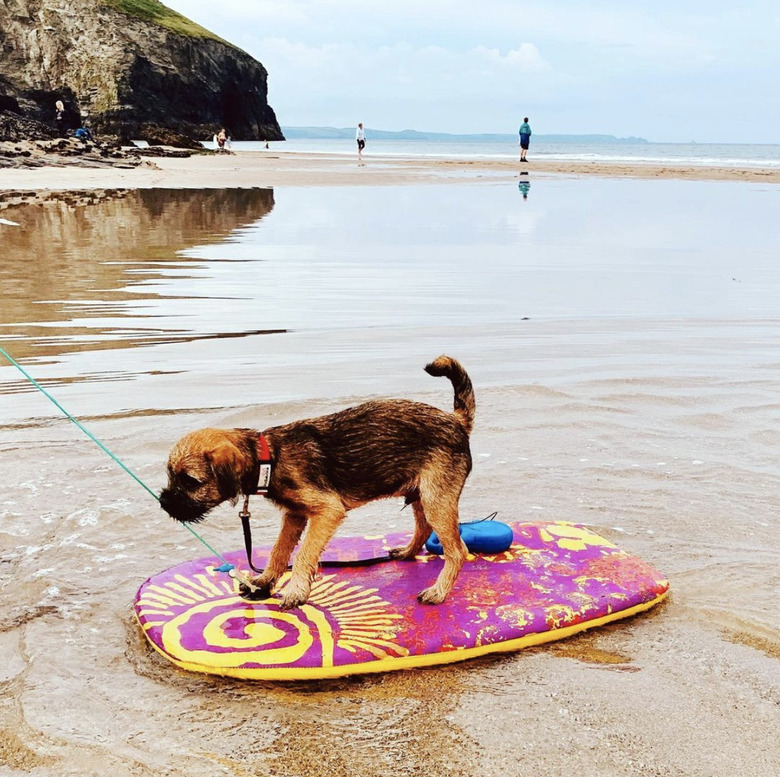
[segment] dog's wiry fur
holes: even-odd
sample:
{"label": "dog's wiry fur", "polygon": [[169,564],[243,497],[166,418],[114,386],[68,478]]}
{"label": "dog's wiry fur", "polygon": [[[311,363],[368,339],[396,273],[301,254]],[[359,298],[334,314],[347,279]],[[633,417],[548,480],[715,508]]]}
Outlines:
{"label": "dog's wiry fur", "polygon": [[[458,361],[443,355],[424,368],[432,375],[449,377],[454,387],[454,413],[445,412],[426,404],[404,400],[372,401],[326,416],[303,420],[263,430],[273,461],[267,497],[283,511],[281,532],[270,554],[267,568],[251,581],[266,599],[287,567],[292,552],[307,528],[280,606],[286,610],[306,602],[323,551],[348,511],[373,500],[404,495],[413,506],[415,533],[408,546],[392,550],[393,558],[412,560],[419,552],[433,529],[442,542],[445,563],[435,583],[418,594],[420,602],[434,604],[442,602],[454,584],[467,554],[458,529],[458,500],[472,465],[469,442],[475,411],[475,399],[471,381]],[[160,496],[161,505],[172,517],[184,522],[201,520],[214,506],[255,492],[258,475],[257,431],[246,429],[202,429],[186,435],[173,447],[168,460],[169,483]]]}

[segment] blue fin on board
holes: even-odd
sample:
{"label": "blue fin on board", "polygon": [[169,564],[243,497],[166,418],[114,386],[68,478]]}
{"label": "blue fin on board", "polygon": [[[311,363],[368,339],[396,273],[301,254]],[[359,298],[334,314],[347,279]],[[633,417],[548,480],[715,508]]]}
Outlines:
{"label": "blue fin on board", "polygon": [[[513,538],[513,532],[510,526],[502,522],[490,520],[481,520],[460,524],[459,528],[461,536],[468,549],[471,553],[494,554],[504,552],[510,548]],[[438,537],[434,531],[427,541],[425,546],[429,553],[440,555],[444,552]]]}

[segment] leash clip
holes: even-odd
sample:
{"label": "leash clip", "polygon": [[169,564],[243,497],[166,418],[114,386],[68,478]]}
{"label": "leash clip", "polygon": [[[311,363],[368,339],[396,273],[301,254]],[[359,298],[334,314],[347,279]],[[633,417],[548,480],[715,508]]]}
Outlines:
{"label": "leash clip", "polygon": [[251,514],[249,510],[249,495],[246,495],[244,502],[243,507],[239,513],[239,517],[242,521],[247,520],[251,518]]}

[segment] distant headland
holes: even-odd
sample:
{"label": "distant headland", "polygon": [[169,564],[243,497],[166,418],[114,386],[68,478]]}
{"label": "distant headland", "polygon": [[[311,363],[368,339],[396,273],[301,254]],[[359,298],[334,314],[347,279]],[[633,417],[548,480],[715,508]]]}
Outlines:
{"label": "distant headland", "polygon": [[[514,133],[496,134],[483,133],[477,134],[461,134],[430,132],[425,132],[414,130],[390,131],[367,128],[367,133],[372,139],[389,140],[443,142],[515,142],[518,136]],[[639,137],[620,137],[604,134],[586,134],[582,135],[568,134],[534,135],[534,140],[551,143],[624,144],[639,144],[650,143],[647,139]],[[313,127],[295,127],[285,126],[281,129],[287,139],[354,139],[355,128]]]}

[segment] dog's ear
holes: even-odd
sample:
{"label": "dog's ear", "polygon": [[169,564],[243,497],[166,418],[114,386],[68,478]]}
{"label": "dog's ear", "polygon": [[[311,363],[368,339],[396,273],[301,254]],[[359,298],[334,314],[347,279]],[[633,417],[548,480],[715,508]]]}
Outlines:
{"label": "dog's ear", "polygon": [[206,461],[211,468],[217,483],[220,494],[223,498],[233,501],[238,497],[241,490],[241,482],[245,469],[245,458],[238,447],[232,442],[228,440],[223,440],[205,454]]}

